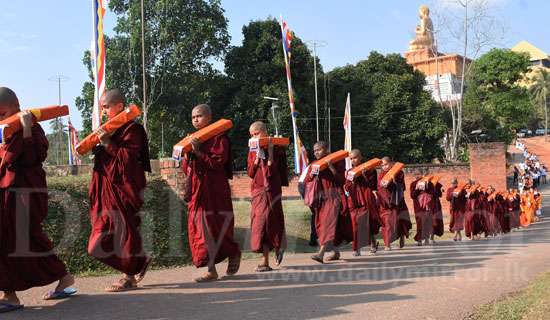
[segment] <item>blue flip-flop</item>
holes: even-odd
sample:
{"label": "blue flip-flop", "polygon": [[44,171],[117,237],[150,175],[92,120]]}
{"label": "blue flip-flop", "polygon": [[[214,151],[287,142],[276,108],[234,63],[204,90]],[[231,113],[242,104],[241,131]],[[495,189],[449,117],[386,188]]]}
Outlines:
{"label": "blue flip-flop", "polygon": [[51,291],[48,293],[48,297],[43,300],[56,300],[65,299],[70,297],[77,293],[77,290],[74,288],[67,288],[62,291]]}
{"label": "blue flip-flop", "polygon": [[24,306],[20,304],[12,304],[4,302],[0,302],[0,313],[5,313],[14,311],[19,310],[24,308]]}

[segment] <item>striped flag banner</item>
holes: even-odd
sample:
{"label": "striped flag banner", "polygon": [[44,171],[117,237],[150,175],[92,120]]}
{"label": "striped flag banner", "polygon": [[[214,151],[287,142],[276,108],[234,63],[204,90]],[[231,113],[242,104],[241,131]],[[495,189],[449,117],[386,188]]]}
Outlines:
{"label": "striped flag banner", "polygon": [[[348,93],[345,108],[344,118],[343,121],[343,125],[345,132],[345,139],[344,150],[348,151],[348,152],[352,150],[352,145],[351,112],[351,108],[350,93]],[[346,168],[348,171],[352,167],[350,158],[346,158]]]}
{"label": "striped flag banner", "polygon": [[295,173],[299,174],[307,168],[309,162],[307,154],[307,151],[303,145],[300,138],[296,122],[297,113],[295,109],[294,101],[294,97],[292,85],[292,78],[290,69],[291,53],[291,47],[293,35],[291,30],[281,16],[281,23],[280,21],[282,36],[282,44],[285,62],[289,100],[290,107],[294,141],[294,153]]}
{"label": "striped flag banner", "polygon": [[92,0],[93,28],[93,37],[91,51],[91,60],[94,79],[94,85],[95,89],[94,94],[94,102],[92,112],[92,130],[98,129],[101,124],[101,119],[100,100],[105,92],[105,72],[106,62],[104,36],[103,23],[105,12],[106,11],[104,5],[105,0]]}
{"label": "striped flag banner", "polygon": [[68,125],[68,135],[69,165],[81,165],[81,160],[78,156],[75,149],[79,142],[78,133],[76,129],[74,127],[69,118]]}

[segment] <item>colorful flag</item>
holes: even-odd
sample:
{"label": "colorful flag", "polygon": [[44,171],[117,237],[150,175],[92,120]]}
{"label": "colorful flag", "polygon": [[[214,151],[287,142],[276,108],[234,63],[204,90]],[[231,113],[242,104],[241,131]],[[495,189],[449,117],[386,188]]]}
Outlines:
{"label": "colorful flag", "polygon": [[94,102],[92,112],[92,130],[98,129],[101,124],[100,98],[105,94],[105,69],[106,65],[104,36],[103,27],[103,21],[105,13],[104,0],[92,0],[93,14],[93,38],[91,52],[91,59],[95,90],[94,95]]}
{"label": "colorful flag", "polygon": [[[344,150],[349,151],[353,150],[352,149],[352,145],[351,112],[351,108],[350,93],[348,93],[345,108],[344,118],[343,121],[343,125],[345,132],[345,141]],[[346,158],[346,168],[347,170],[351,169],[351,162],[350,158]]]}
{"label": "colorful flag", "polygon": [[69,165],[81,165],[81,161],[76,152],[76,145],[78,145],[79,141],[78,134],[77,130],[74,128],[69,118],[68,125],[68,131],[69,161]]}
{"label": "colorful flag", "polygon": [[294,98],[292,86],[292,81],[290,67],[292,37],[292,32],[281,16],[282,47],[284,55],[288,89],[289,101],[290,106],[294,140],[294,153],[295,173],[299,174],[305,170],[309,162],[307,154],[307,151],[303,145],[300,138],[296,122],[297,113],[294,104]]}

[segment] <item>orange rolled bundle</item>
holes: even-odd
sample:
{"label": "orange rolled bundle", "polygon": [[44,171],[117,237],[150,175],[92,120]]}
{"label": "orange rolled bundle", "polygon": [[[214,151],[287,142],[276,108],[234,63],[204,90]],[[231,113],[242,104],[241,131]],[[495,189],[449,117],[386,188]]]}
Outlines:
{"label": "orange rolled bundle", "polygon": [[458,194],[462,192],[468,185],[468,184],[464,182],[459,182],[461,183],[458,183],[457,187],[454,191],[454,193]]}
{"label": "orange rolled bundle", "polygon": [[121,112],[113,118],[108,121],[101,126],[82,140],[80,142],[76,147],[76,152],[81,156],[85,155],[93,149],[100,141],[97,133],[99,130],[103,130],[108,134],[112,134],[119,128],[138,117],[141,113],[140,109],[135,105],[131,104],[122,112]]}
{"label": "orange rolled bundle", "polygon": [[358,166],[349,170],[347,174],[347,179],[351,181],[352,181],[357,177],[365,170],[371,170],[375,169],[380,165],[382,161],[378,158],[374,158],[370,160],[366,162],[365,162]]}
{"label": "orange rolled bundle", "polygon": [[404,164],[399,162],[396,162],[392,167],[386,174],[383,178],[382,177],[381,183],[383,186],[387,186],[390,182],[394,180],[395,176],[404,168]]}
{"label": "orange rolled bundle", "polygon": [[195,138],[199,139],[201,143],[203,143],[208,140],[214,137],[226,132],[231,129],[233,125],[231,120],[221,119],[189,135],[184,138],[173,147],[173,153],[172,155],[175,160],[180,160],[183,154],[191,151],[192,149],[191,141]]}
{"label": "orange rolled bundle", "polygon": [[260,148],[267,148],[270,138],[274,146],[287,147],[290,143],[290,142],[289,138],[279,137],[262,137],[260,138],[253,138],[249,139],[249,146],[250,150],[257,150]]}
{"label": "orange rolled bundle", "polygon": [[349,153],[349,152],[344,150],[340,150],[335,152],[334,152],[312,163],[311,168],[311,173],[316,175],[318,174],[322,171],[328,168],[327,164],[327,160],[328,161],[333,164],[342,160],[343,160],[348,157]]}
{"label": "orange rolled bundle", "polygon": [[426,190],[426,187],[431,180],[433,176],[429,175],[427,176],[425,176],[418,181],[416,185],[416,189],[419,190]]}
{"label": "orange rolled bundle", "polygon": [[474,185],[469,187],[467,190],[468,193],[472,193],[476,191],[481,188],[481,185],[478,183]]}
{"label": "orange rolled bundle", "polygon": [[[65,116],[69,114],[69,109],[67,105],[61,106],[49,106],[40,108],[36,108],[28,109],[33,115],[34,123],[42,121],[47,121],[59,117]],[[0,122],[0,131],[1,139],[2,143],[5,143],[5,140],[11,137],[15,133],[22,129],[20,118],[20,112],[7,118]]]}
{"label": "orange rolled bundle", "polygon": [[438,184],[441,178],[440,176],[434,175],[430,180],[430,181],[435,187],[437,184],[437,182]]}

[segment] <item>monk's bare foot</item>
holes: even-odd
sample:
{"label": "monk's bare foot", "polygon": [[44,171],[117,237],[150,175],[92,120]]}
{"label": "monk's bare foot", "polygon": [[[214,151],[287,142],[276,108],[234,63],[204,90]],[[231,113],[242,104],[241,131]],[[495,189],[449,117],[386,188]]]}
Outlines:
{"label": "monk's bare foot", "polygon": [[123,292],[137,289],[137,284],[134,278],[132,277],[125,277],[114,283],[110,286],[106,288],[105,289],[106,292]]}
{"label": "monk's bare foot", "polygon": [[385,246],[384,249],[384,251],[391,251],[391,249],[392,251],[391,246]]}
{"label": "monk's bare foot", "polygon": [[216,271],[208,271],[203,275],[193,280],[198,283],[210,282],[218,280],[218,275]]}
{"label": "monk's bare foot", "polygon": [[355,250],[354,252],[353,250],[352,256],[357,257],[361,256],[361,254],[359,250]]}
{"label": "monk's bare foot", "polygon": [[13,305],[20,305],[20,301],[15,292],[4,292],[2,296],[0,298],[0,302],[7,303]]}
{"label": "monk's bare foot", "polygon": [[274,270],[268,265],[259,265],[255,268],[255,272],[269,272]]}
{"label": "monk's bare foot", "polygon": [[61,292],[73,285],[75,282],[74,278],[71,274],[67,274],[61,279],[60,280],[56,288],[55,289],[56,292]]}
{"label": "monk's bare foot", "polygon": [[137,284],[138,283],[141,282],[144,278],[152,261],[152,258],[148,256],[144,264],[143,268],[140,273],[134,276]]}
{"label": "monk's bare foot", "polygon": [[340,260],[340,253],[338,252],[334,252],[332,255],[327,258],[327,261],[335,261]]}

